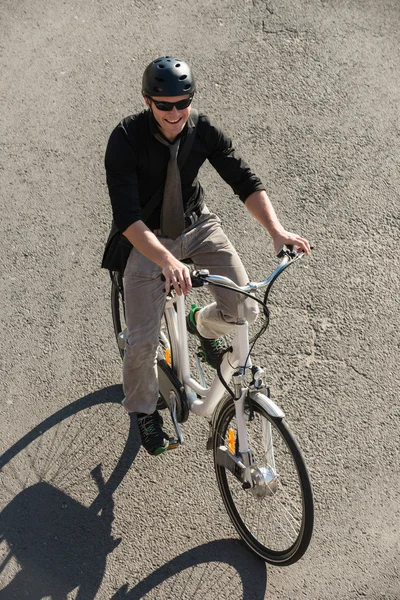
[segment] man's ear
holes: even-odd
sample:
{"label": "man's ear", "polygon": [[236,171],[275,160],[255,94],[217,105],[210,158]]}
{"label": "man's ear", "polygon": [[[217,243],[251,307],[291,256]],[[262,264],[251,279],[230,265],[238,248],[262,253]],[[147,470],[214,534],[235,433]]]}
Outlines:
{"label": "man's ear", "polygon": [[148,108],[150,108],[151,104],[149,98],[147,96],[143,96],[145,102]]}

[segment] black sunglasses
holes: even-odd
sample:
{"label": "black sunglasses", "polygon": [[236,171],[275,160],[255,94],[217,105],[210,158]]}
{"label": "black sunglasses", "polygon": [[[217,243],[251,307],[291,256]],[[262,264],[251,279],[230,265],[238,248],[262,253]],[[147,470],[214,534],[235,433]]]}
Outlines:
{"label": "black sunglasses", "polygon": [[187,108],[192,102],[193,98],[192,94],[189,98],[176,102],[172,102],[158,101],[153,98],[149,97],[149,98],[155,105],[158,110],[163,111],[172,111],[175,105],[178,111]]}

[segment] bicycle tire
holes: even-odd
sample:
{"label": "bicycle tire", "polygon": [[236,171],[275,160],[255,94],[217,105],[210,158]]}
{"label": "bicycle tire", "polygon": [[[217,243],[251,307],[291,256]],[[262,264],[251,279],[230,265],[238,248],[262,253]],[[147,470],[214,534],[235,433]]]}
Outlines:
{"label": "bicycle tire", "polygon": [[[262,465],[258,462],[259,458],[255,451],[263,446],[260,436],[252,437],[261,424],[261,429],[267,423],[271,424],[276,467],[279,473],[277,480],[277,490],[260,498],[257,494],[256,488],[245,490],[241,482],[227,469],[216,462],[217,448],[222,445],[228,446],[227,437],[230,428],[234,429],[236,420],[234,404],[232,398],[227,398],[221,408],[217,417],[214,430],[213,443],[214,463],[217,481],[224,504],[230,518],[238,533],[249,549],[265,561],[274,565],[283,566],[292,564],[300,559],[309,546],[313,530],[314,512],[312,490],[306,466],[300,450],[287,424],[281,419],[271,417],[256,399],[252,403],[254,421],[247,420],[248,444],[254,455],[256,468],[267,468],[265,450]],[[257,532],[244,521],[258,508],[264,511],[264,515],[256,514]],[[257,528],[267,524],[266,533],[263,537]],[[294,508],[297,501],[297,512],[293,515],[289,512]],[[291,497],[294,480],[297,488]],[[281,534],[284,539],[283,544],[278,538]],[[237,431],[236,433],[236,453],[237,451]]]}
{"label": "bicycle tire", "polygon": [[124,356],[124,349],[119,346],[118,341],[119,335],[125,328],[125,314],[124,299],[119,286],[122,285],[122,278],[118,273],[112,278],[111,291],[111,308],[114,332],[116,338],[117,346],[122,360]]}

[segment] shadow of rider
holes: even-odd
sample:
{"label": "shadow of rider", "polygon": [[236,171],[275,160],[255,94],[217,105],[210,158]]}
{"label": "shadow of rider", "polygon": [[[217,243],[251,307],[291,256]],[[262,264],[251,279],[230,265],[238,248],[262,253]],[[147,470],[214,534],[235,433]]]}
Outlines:
{"label": "shadow of rider", "polygon": [[47,482],[40,482],[19,493],[2,512],[0,517],[1,537],[7,541],[10,552],[17,560],[21,568],[10,584],[0,591],[0,600],[20,600],[26,598],[37,600],[50,596],[54,600],[65,600],[69,592],[79,587],[77,598],[88,600],[95,597],[104,575],[107,555],[117,547],[121,539],[114,539],[111,534],[111,525],[113,518],[113,502],[110,494],[99,515],[93,510],[84,506]]}
{"label": "shadow of rider", "polygon": [[[0,567],[0,575],[14,556],[21,568],[10,583],[0,590],[0,600],[39,600],[50,597],[54,600],[66,600],[69,593],[79,587],[75,600],[94,600],[103,579],[108,554],[117,547],[122,538],[114,539],[111,532],[114,515],[113,494],[135,459],[139,446],[133,430],[136,426],[131,419],[131,425],[124,449],[108,481],[104,481],[101,464],[97,465],[90,473],[97,486],[99,493],[90,507],[85,506],[50,483],[43,480],[20,491],[0,513],[0,540],[7,543],[9,551]],[[45,432],[72,415],[93,406],[109,402],[109,390],[105,389],[80,399],[47,419],[18,442],[0,457],[0,468],[6,464]]]}

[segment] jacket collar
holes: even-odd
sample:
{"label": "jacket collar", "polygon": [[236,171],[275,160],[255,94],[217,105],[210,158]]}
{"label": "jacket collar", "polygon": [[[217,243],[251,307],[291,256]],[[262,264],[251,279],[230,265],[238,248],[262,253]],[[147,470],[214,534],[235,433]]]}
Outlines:
{"label": "jacket collar", "polygon": [[[147,115],[151,136],[157,133],[161,135],[170,143],[171,143],[163,134],[156,120],[153,115],[152,111],[149,109],[147,109]],[[187,122],[185,126],[176,139],[185,138],[189,130],[193,129],[194,125],[191,114],[190,114]]]}

